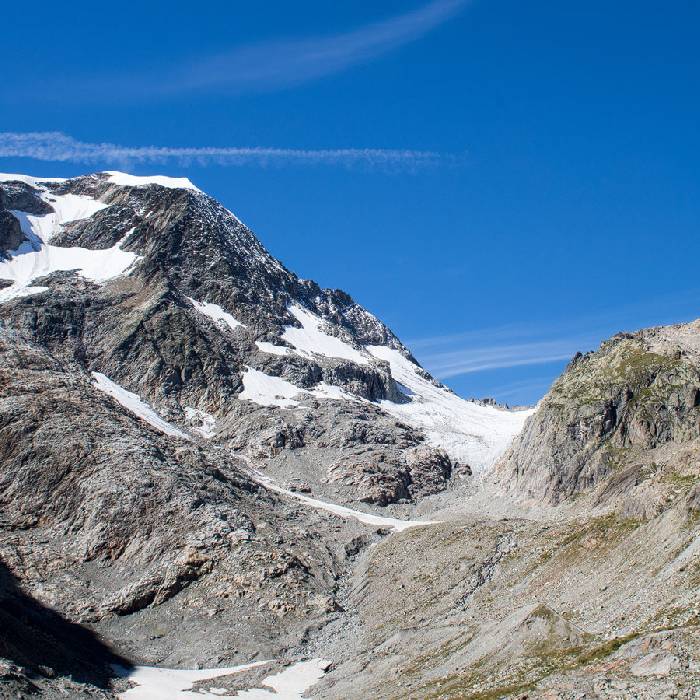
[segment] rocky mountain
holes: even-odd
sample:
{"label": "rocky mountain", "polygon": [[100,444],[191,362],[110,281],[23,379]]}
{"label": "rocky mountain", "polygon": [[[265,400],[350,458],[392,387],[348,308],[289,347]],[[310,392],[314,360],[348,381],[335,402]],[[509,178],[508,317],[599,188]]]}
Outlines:
{"label": "rocky mountain", "polygon": [[[0,265],[0,276],[8,285],[0,292],[6,326],[43,345],[51,353],[100,374],[152,404],[165,417],[193,432],[206,426],[207,435],[261,457],[283,459],[277,473],[289,478],[297,467],[341,500],[361,500],[382,505],[414,498],[447,487],[453,470],[481,469],[493,462],[522,423],[524,415],[460,400],[426,374],[390,330],[342,291],[324,290],[286,270],[230,212],[186,182],[161,178],[154,182],[112,172],[56,182],[4,175],[2,202],[7,223],[0,230],[4,260]],[[303,456],[304,467],[283,460],[291,452]],[[434,465],[427,472],[414,465],[427,459]],[[313,455],[323,449],[323,466]]]}
{"label": "rocky mountain", "polygon": [[[598,351],[577,355],[543,400],[538,411],[514,442],[499,468],[507,486],[515,492],[530,498],[555,503],[587,494],[599,505],[615,499],[623,513],[632,517],[648,517],[663,511],[676,496],[676,485],[694,483],[696,451],[700,434],[700,322],[648,329],[633,333],[622,333],[605,342]],[[687,497],[692,501],[698,497],[695,489]]]}
{"label": "rocky mountain", "polygon": [[186,180],[107,172],[66,180],[0,175],[0,697],[153,698],[162,697],[321,698],[692,698],[700,680],[698,572],[700,325],[693,324],[617,336],[595,353],[576,357],[536,410],[510,411],[488,403],[462,400],[426,373],[390,329],[346,295],[298,278],[267,252],[243,222]]}

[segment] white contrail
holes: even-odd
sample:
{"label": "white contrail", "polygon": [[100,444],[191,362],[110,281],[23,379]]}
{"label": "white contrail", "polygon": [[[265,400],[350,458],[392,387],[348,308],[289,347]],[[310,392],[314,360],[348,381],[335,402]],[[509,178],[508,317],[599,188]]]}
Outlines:
{"label": "white contrail", "polygon": [[356,148],[324,149],[317,150],[261,147],[170,147],[152,146],[132,147],[106,143],[96,143],[82,142],[60,132],[0,132],[0,157],[24,157],[54,162],[101,163],[160,163],[171,161],[188,164],[255,165],[269,165],[277,163],[326,164],[351,166],[356,165],[409,169],[438,162],[446,157],[434,151],[399,149]]}

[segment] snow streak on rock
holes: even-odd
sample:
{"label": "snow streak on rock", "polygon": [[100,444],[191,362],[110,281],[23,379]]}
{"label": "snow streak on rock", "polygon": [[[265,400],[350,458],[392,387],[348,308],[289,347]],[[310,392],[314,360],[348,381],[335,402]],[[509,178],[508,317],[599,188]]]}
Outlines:
{"label": "snow streak on rock", "polygon": [[313,508],[329,512],[346,519],[350,518],[375,527],[384,527],[392,529],[398,532],[415,527],[426,526],[437,524],[439,521],[404,520],[372,514],[316,499],[284,488],[276,484],[269,478],[257,471],[252,471],[251,476],[257,481],[268,489],[295,499]]}
{"label": "snow streak on rock", "polygon": [[311,312],[297,305],[292,305],[289,309],[290,313],[301,323],[302,328],[288,326],[281,337],[293,346],[300,355],[313,358],[314,354],[330,358],[336,358],[349,360],[361,365],[368,364],[369,360],[361,352],[339,338],[328,334],[321,330],[323,320]]}
{"label": "snow streak on rock", "polygon": [[101,373],[97,372],[92,372],[96,388],[109,395],[130,412],[163,433],[175,437],[190,440],[190,437],[176,427],[163,419],[146,403],[136,394],[128,391],[111,380]]}
{"label": "snow streak on rock", "polygon": [[244,325],[227,312],[220,306],[216,304],[199,302],[192,298],[188,298],[189,300],[198,311],[212,320],[218,325],[222,325],[232,330],[236,328]]}

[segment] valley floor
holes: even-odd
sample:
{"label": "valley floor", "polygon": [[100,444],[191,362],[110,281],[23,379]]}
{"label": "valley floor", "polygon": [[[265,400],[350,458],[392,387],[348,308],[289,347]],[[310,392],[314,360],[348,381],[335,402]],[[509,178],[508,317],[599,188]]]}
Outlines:
{"label": "valley floor", "polygon": [[[342,518],[357,517],[370,529],[379,526],[383,536],[357,553],[340,583],[339,598],[343,609],[299,648],[301,658],[329,660],[327,673],[320,672],[301,692],[277,691],[279,699],[300,698],[306,689],[311,697],[359,699],[498,698],[700,698],[700,611],[697,528],[672,510],[649,522],[626,520],[611,514],[559,508],[527,507],[510,500],[486,479],[425,501],[420,508],[420,517],[434,517],[432,523],[378,517],[329,504],[277,487],[264,477],[266,485],[310,508],[321,508]],[[219,678],[213,690],[200,689],[214,695],[234,692]],[[241,698],[268,698],[269,692],[263,689],[234,695]],[[148,684],[148,674],[138,668],[132,680]],[[121,697],[161,697],[130,691]]]}

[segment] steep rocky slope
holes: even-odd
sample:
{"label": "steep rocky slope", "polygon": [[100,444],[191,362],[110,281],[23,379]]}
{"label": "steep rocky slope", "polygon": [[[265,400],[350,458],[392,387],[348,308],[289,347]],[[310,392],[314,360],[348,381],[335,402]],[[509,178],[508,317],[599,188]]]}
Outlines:
{"label": "steep rocky slope", "polygon": [[[447,487],[453,469],[481,469],[492,463],[521,425],[525,415],[463,401],[428,377],[387,327],[341,291],[324,290],[286,270],[229,211],[187,183],[160,178],[153,182],[111,173],[53,182],[18,176],[3,176],[4,246],[0,277],[10,284],[0,291],[0,315],[7,327],[43,345],[49,352],[100,373],[156,406],[170,420],[193,429],[208,425],[206,434],[261,459],[293,449],[295,457],[309,452],[302,471],[334,498],[382,504],[419,497]],[[332,465],[317,463],[316,449],[337,448]],[[435,468],[415,468],[417,447]],[[291,477],[298,460],[292,459],[274,473]],[[25,238],[15,250],[18,223]]]}

